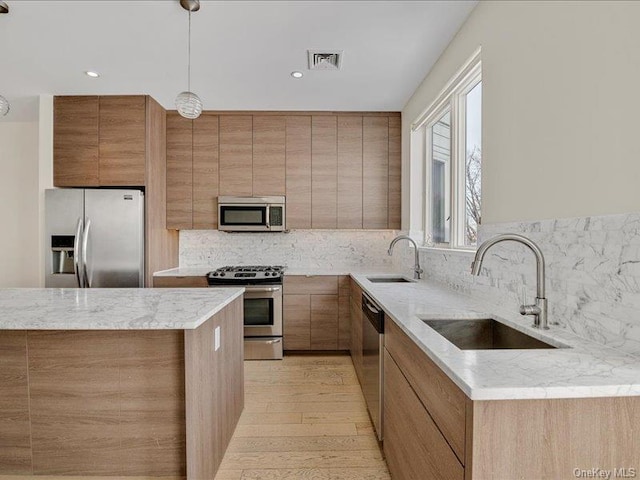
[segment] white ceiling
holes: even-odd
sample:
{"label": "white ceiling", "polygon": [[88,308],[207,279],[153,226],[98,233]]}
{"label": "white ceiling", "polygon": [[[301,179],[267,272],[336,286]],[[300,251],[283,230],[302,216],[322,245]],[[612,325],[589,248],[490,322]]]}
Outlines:
{"label": "white ceiling", "polygon": [[[201,10],[192,15],[192,90],[199,94],[207,110],[401,110],[406,102],[475,6],[476,1],[202,1]],[[0,16],[0,93],[12,102],[12,112],[3,120],[14,121],[37,117],[37,102],[33,98],[39,94],[150,94],[166,108],[173,109],[175,96],[186,88],[188,14],[179,5],[178,0],[106,1],[90,0],[52,1],[7,0],[11,13]],[[308,71],[306,50],[312,48],[345,50],[342,71]],[[87,69],[101,72],[100,79],[91,79],[83,74]],[[305,77],[299,81],[289,76],[292,70],[304,71]]]}

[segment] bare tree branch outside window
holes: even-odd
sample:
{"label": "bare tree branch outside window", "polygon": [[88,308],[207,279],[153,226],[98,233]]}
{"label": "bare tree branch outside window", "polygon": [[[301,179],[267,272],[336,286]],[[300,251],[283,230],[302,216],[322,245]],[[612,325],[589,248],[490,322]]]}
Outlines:
{"label": "bare tree branch outside window", "polygon": [[467,245],[473,245],[477,244],[477,233],[478,227],[481,223],[481,161],[482,159],[481,148],[476,145],[466,154],[466,177],[465,181],[466,185],[465,199],[466,205],[466,210],[465,233]]}

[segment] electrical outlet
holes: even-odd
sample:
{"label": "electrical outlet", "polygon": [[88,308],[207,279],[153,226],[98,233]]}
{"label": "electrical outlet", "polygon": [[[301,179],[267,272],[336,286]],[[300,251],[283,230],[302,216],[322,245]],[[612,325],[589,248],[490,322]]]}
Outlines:
{"label": "electrical outlet", "polygon": [[220,326],[217,326],[214,331],[214,351],[220,350],[219,349],[221,345],[221,333]]}

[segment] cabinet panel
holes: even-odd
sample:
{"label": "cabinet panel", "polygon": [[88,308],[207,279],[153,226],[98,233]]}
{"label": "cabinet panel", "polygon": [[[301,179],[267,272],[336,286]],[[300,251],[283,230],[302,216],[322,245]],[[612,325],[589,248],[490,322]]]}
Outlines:
{"label": "cabinet panel", "polygon": [[285,149],[286,139],[285,116],[257,116],[253,116],[253,196],[285,195],[286,191],[285,184]]}
{"label": "cabinet panel", "polygon": [[145,186],[146,132],[146,98],[142,96],[100,96],[99,101],[99,174],[101,186]]}
{"label": "cabinet panel", "polygon": [[337,124],[337,145],[338,163],[337,186],[337,227],[348,229],[361,229],[363,224],[363,167],[362,160],[363,142],[362,133],[363,118],[359,116],[339,116]]}
{"label": "cabinet panel", "polygon": [[217,202],[219,183],[219,117],[212,115],[202,115],[193,121],[193,191],[192,195],[193,229],[210,229],[217,228]]}
{"label": "cabinet panel", "polygon": [[55,186],[60,187],[87,186],[99,186],[98,142],[99,96],[66,96],[54,98],[54,160],[53,169]]}
{"label": "cabinet panel", "polygon": [[397,363],[420,399],[462,463],[464,462],[465,448],[466,396],[427,356],[391,319],[385,316],[385,347]]}
{"label": "cabinet panel", "polygon": [[358,379],[362,384],[363,372],[362,344],[363,342],[361,301],[362,291],[355,281],[351,278],[350,315],[351,332],[350,347],[352,360]]}
{"label": "cabinet panel", "polygon": [[389,117],[389,170],[388,223],[388,228],[393,229],[401,229],[401,117]]}
{"label": "cabinet panel", "polygon": [[338,350],[350,350],[351,344],[351,319],[350,296],[338,296]]}
{"label": "cabinet panel", "polygon": [[253,135],[252,116],[248,115],[229,115],[220,117],[220,165],[219,169],[220,181],[220,195],[252,196],[253,191],[253,182],[252,178],[253,162],[252,141]]}
{"label": "cabinet panel", "polygon": [[283,324],[284,350],[309,350],[311,347],[311,295],[287,295],[283,295]]}
{"label": "cabinet panel", "polygon": [[311,116],[286,116],[286,195],[287,199],[286,212],[286,226],[290,229],[311,229]]}
{"label": "cabinet panel", "polygon": [[335,229],[337,225],[337,116],[312,116],[312,216],[312,228],[320,228]]}
{"label": "cabinet panel", "polygon": [[388,146],[389,129],[387,117],[363,117],[363,228],[368,229],[388,229],[388,201],[389,179]]}
{"label": "cabinet panel", "polygon": [[176,112],[167,112],[166,138],[167,172],[166,184],[167,196],[167,229],[192,229],[192,213],[193,203],[192,199],[193,187],[193,122],[181,116]]}
{"label": "cabinet panel", "polygon": [[338,276],[324,276],[320,275],[316,276],[297,276],[286,275],[284,278],[284,294],[338,294]]}
{"label": "cabinet panel", "polygon": [[311,295],[311,350],[338,350],[338,295]]}
{"label": "cabinet panel", "polygon": [[208,283],[206,277],[204,276],[177,276],[173,277],[167,276],[157,276],[153,277],[153,288],[203,288],[208,287]]}
{"label": "cabinet panel", "polygon": [[396,480],[414,480],[420,478],[447,480],[464,480],[464,469],[405,378],[393,359],[385,349],[384,364],[384,410],[385,428],[384,451],[391,475]]}

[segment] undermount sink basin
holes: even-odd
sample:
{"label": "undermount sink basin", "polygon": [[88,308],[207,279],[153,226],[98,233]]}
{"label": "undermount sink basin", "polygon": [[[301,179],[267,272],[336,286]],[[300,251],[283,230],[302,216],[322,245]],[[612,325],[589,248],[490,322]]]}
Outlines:
{"label": "undermount sink basin", "polygon": [[367,277],[367,280],[374,283],[413,283],[414,281],[401,276],[390,276],[388,277]]}
{"label": "undermount sink basin", "polygon": [[461,320],[421,320],[449,341],[462,350],[524,349],[553,349],[557,347],[537,339],[519,331],[493,319]]}

